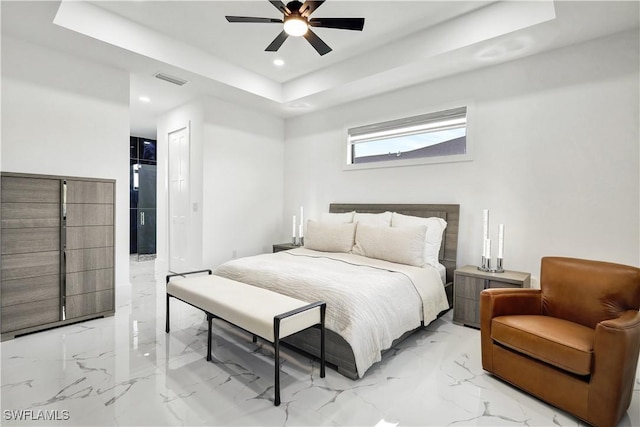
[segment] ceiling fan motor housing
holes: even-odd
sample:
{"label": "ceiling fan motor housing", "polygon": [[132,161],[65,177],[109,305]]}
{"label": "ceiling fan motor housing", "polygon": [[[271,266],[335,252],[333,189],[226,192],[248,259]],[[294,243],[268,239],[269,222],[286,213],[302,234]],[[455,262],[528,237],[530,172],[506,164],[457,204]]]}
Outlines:
{"label": "ceiling fan motor housing", "polygon": [[292,14],[295,13],[299,13],[300,10],[303,5],[303,3],[299,1],[295,0],[288,3],[287,4],[287,8]]}

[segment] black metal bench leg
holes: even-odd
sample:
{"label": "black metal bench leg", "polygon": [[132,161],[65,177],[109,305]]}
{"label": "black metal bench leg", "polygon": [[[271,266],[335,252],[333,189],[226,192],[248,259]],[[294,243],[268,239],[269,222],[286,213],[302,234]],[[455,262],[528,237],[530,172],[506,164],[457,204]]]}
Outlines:
{"label": "black metal bench leg", "polygon": [[208,329],[207,349],[207,353],[206,360],[211,362],[212,358],[212,322],[213,316],[209,313],[207,313]]}
{"label": "black metal bench leg", "polygon": [[169,317],[170,309],[169,304],[170,306],[170,296],[168,293],[166,296],[166,321],[165,332],[168,333],[170,332],[170,321]]}
{"label": "black metal bench leg", "polygon": [[275,391],[274,404],[275,406],[279,406],[281,402],[280,399],[280,371],[279,348],[279,339],[280,319],[275,319],[274,322],[274,367],[275,365],[274,374],[274,387]]}
{"label": "black metal bench leg", "polygon": [[320,305],[321,328],[321,345],[320,343],[321,349],[321,362],[320,377],[323,378],[325,377],[325,320],[326,304]]}

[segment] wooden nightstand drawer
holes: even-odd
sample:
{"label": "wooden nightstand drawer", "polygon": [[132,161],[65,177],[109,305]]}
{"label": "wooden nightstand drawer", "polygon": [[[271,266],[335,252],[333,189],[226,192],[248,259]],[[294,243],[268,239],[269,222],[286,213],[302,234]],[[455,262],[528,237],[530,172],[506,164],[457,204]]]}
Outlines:
{"label": "wooden nightstand drawer", "polygon": [[[466,325],[472,326],[479,327],[480,321],[480,311],[479,304],[477,299],[472,299],[460,297],[456,297],[454,304],[454,322]],[[464,319],[456,319],[456,312],[464,314]]]}
{"label": "wooden nightstand drawer", "polygon": [[485,288],[485,280],[476,278],[470,276],[466,276],[454,273],[454,289],[456,297],[460,297],[477,300],[481,291]]}

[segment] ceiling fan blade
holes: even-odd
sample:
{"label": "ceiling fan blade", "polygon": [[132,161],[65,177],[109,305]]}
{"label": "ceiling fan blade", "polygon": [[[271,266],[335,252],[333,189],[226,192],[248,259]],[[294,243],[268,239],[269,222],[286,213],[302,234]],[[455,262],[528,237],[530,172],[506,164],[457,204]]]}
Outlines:
{"label": "ceiling fan blade", "polygon": [[309,29],[304,36],[307,40],[316,50],[321,56],[326,54],[332,51],[332,49],[313,32]]}
{"label": "ceiling fan blade", "polygon": [[265,50],[266,51],[270,51],[274,52],[278,50],[282,45],[287,38],[288,38],[288,34],[283,30],[272,42]]}
{"label": "ceiling fan blade", "polygon": [[320,1],[311,1],[309,0],[304,2],[299,11],[300,14],[304,17],[308,17],[312,13],[320,6],[324,3],[324,0]]}
{"label": "ceiling fan blade", "polygon": [[309,25],[315,27],[333,28],[336,29],[353,30],[362,31],[364,24],[365,18],[313,18],[309,20]]}
{"label": "ceiling fan blade", "polygon": [[270,18],[250,17],[232,16],[225,16],[228,22],[237,23],[237,22],[248,23],[281,23],[284,21],[280,19]]}
{"label": "ceiling fan blade", "polygon": [[292,13],[291,12],[283,2],[279,0],[270,1],[270,3],[286,16],[290,15]]}

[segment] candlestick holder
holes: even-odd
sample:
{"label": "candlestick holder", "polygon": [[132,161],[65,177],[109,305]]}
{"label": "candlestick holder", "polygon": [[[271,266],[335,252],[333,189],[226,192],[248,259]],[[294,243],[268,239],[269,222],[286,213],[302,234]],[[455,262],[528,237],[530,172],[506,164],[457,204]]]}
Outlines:
{"label": "candlestick holder", "polygon": [[491,265],[491,259],[484,256],[482,258],[482,265],[476,268],[480,271],[494,273],[504,273],[503,262],[503,258],[497,258],[497,263],[496,268],[492,268]]}
{"label": "candlestick holder", "polygon": [[292,239],[292,244],[295,246],[299,246],[298,239],[296,236],[293,236]]}
{"label": "candlestick holder", "polygon": [[304,237],[300,237],[299,241],[299,245],[302,246],[304,246]]}

